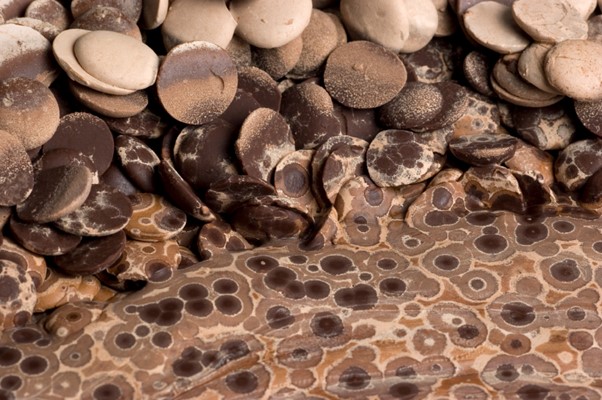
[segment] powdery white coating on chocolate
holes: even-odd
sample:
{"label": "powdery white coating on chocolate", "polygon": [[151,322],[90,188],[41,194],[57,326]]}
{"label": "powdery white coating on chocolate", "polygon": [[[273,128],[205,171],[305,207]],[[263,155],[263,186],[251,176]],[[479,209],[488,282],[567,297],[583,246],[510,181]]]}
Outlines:
{"label": "powdery white coating on chocolate", "polygon": [[140,41],[118,32],[104,31],[93,31],[83,35],[76,40],[73,47],[73,52],[79,63],[86,72],[109,85],[132,90],[142,90],[154,84],[159,66],[159,58],[150,47]]}
{"label": "powdery white coating on chocolate", "polygon": [[336,15],[331,14],[318,10],[313,9],[309,25],[304,30],[301,36],[302,42],[302,50],[298,60],[294,67],[286,76],[292,78],[301,79],[316,76],[320,67],[321,67],[329,55],[340,44],[339,32],[343,27],[341,22]]}
{"label": "powdery white coating on chocolate", "polygon": [[157,93],[164,108],[172,117],[183,123],[198,125],[211,121],[223,113],[234,99],[238,81],[236,67],[227,52],[218,46],[208,42],[196,41],[178,45],[171,50],[164,59],[159,70],[156,85]]}
{"label": "powdery white coating on chocolate", "polygon": [[529,45],[530,39],[520,28],[513,19],[511,7],[492,1],[483,1],[469,8],[463,15],[463,20],[467,33],[478,43],[490,49],[502,54],[507,54],[521,51]]}
{"label": "powdery white coating on chocolate", "polygon": [[96,78],[84,70],[75,56],[73,49],[77,40],[91,31],[80,29],[69,29],[62,32],[57,36],[52,44],[52,50],[57,61],[61,67],[71,79],[81,84],[102,92],[108,94],[123,95],[130,94],[136,91],[135,89],[126,89],[111,85]]}
{"label": "powdery white coating on chocolate", "polygon": [[165,19],[161,27],[161,31],[166,49],[169,50],[179,44],[194,41],[204,41],[213,43],[225,49],[233,37],[237,23],[223,0],[178,0],[170,6]]}
{"label": "powdery white coating on chocolate", "polygon": [[71,12],[74,18],[77,18],[97,6],[112,7],[120,9],[130,20],[134,22],[138,21],[142,11],[143,4],[143,0],[71,0]]}
{"label": "powdery white coating on chocolate", "polygon": [[55,0],[33,0],[28,6],[25,12],[25,17],[34,18],[51,24],[61,31],[68,28],[70,20],[70,13],[62,4]]}
{"label": "powdery white coating on chocolate", "polygon": [[57,72],[52,58],[51,49],[51,43],[41,34],[30,27],[12,24],[4,24],[0,26],[0,79],[4,79],[15,76],[21,76],[38,80],[47,86],[51,84],[57,76]]}
{"label": "powdery white coating on chocolate", "polygon": [[354,41],[340,46],[331,53],[327,60],[324,75],[324,85],[333,98],[346,106],[354,108],[373,108],[383,105],[395,97],[406,83],[407,72],[403,64],[394,52],[374,43],[366,41]]}
{"label": "powdery white coating on chocolate", "polygon": [[300,57],[303,47],[302,35],[284,45],[279,47],[269,49],[257,48],[252,48],[252,56],[253,64],[269,74],[272,78],[277,80],[285,76],[297,63]]}
{"label": "powdery white coating on chocolate", "polygon": [[0,80],[0,130],[4,130],[16,136],[23,144],[26,150],[30,150],[40,146],[47,142],[55,132],[59,123],[59,106],[53,93],[43,84],[38,81],[21,77]]}
{"label": "powdery white coating on chocolate", "polygon": [[230,11],[238,24],[236,33],[253,46],[264,48],[280,47],[301,35],[309,23],[312,11],[312,0],[233,0],[230,4]]}
{"label": "powdery white coating on chocolate", "polygon": [[1,162],[0,175],[0,205],[5,206],[13,206],[26,200],[32,191],[34,183],[33,174],[33,166],[21,141],[13,135],[3,130],[0,130],[0,158]]}
{"label": "powdery white coating on chocolate", "polygon": [[394,51],[400,51],[403,47],[410,34],[410,23],[405,1],[373,0],[368,2],[364,0],[341,0],[340,6],[341,18],[352,38],[368,40],[382,45]]}
{"label": "powdery white coating on chocolate", "polygon": [[575,101],[574,105],[576,114],[583,125],[591,132],[598,136],[602,136],[602,99],[597,101]]}
{"label": "powdery white coating on chocolate", "polygon": [[419,128],[428,123],[441,112],[444,101],[443,95],[437,86],[420,82],[408,82],[394,99],[381,107],[380,112],[380,119],[383,124],[389,128],[402,129],[408,129]]}
{"label": "powdery white coating on chocolate", "polygon": [[37,31],[49,41],[52,42],[57,35],[61,32],[57,27],[47,22],[42,21],[37,19],[26,17],[18,17],[6,21],[7,24],[13,24],[28,27],[33,29]]}
{"label": "powdery white coating on chocolate", "polygon": [[283,116],[269,108],[260,108],[253,111],[245,120],[240,129],[240,133],[235,145],[235,150],[244,172],[248,175],[265,180],[271,184],[275,167],[282,158],[288,154],[295,151],[295,145],[291,130]]}
{"label": "powdery white coating on chocolate", "polygon": [[594,101],[602,99],[602,44],[597,42],[581,40],[567,40],[556,45],[547,53],[544,64],[545,72],[549,83],[560,92],[579,101]]}
{"label": "powdery white coating on chocolate", "polygon": [[556,43],[571,39],[587,39],[588,26],[584,17],[566,0],[540,0],[536,1],[526,0],[517,0],[512,5],[512,14],[517,24],[536,41],[552,43]]}
{"label": "powdery white coating on chocolate", "polygon": [[83,29],[93,31],[111,31],[121,33],[129,36],[139,41],[143,41],[140,29],[135,21],[131,21],[120,9],[113,7],[97,6],[92,8],[74,20],[70,27],[72,29]]}
{"label": "powdery white coating on chocolate", "polygon": [[433,37],[437,29],[439,21],[437,10],[431,0],[404,0],[409,26],[409,32],[408,36],[400,50],[403,53],[409,53],[414,52],[426,46]]}

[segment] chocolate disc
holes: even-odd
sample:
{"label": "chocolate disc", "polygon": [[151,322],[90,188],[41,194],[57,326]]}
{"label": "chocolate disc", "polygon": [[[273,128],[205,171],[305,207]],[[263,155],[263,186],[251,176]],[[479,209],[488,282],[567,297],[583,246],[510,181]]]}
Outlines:
{"label": "chocolate disc", "polygon": [[100,92],[80,84],[74,81],[69,81],[69,87],[71,92],[77,100],[90,109],[102,115],[117,118],[124,118],[133,116],[143,111],[148,104],[148,97],[144,91],[137,91],[128,95],[112,95]]}
{"label": "chocolate disc", "polygon": [[70,252],[82,241],[80,236],[67,233],[50,225],[45,225],[21,221],[16,216],[12,216],[9,222],[9,226],[12,237],[22,246],[30,251],[43,256],[50,256],[61,255]]}
{"label": "chocolate disc", "polygon": [[54,224],[62,230],[69,233],[82,236],[105,236],[110,235],[124,228],[127,224],[132,215],[132,208],[131,203],[127,196],[116,189],[105,184],[98,184],[92,186],[89,196],[83,204],[76,210],[54,221]]}
{"label": "chocolate disc", "polygon": [[382,105],[393,99],[406,83],[407,73],[403,64],[394,52],[374,43],[365,41],[354,41],[338,47],[328,57],[324,73],[324,85],[333,98],[347,106],[355,108],[374,108]]}
{"label": "chocolate disc", "polygon": [[269,108],[259,108],[251,113],[245,120],[240,130],[239,137],[235,144],[235,150],[244,172],[248,175],[271,183],[274,169],[281,158],[295,150],[295,146],[290,128],[283,117],[277,112]]}
{"label": "chocolate disc", "polygon": [[0,81],[0,130],[4,130],[14,135],[21,140],[26,150],[31,150],[44,144],[52,137],[59,123],[59,107],[54,95],[46,86],[36,80],[20,77]]}
{"label": "chocolate disc", "polygon": [[105,122],[101,119],[91,114],[82,112],[78,112],[63,116],[55,133],[52,137],[43,147],[43,152],[58,148],[69,148],[77,150],[90,157],[100,176],[105,172],[111,163],[113,157],[114,145],[113,137],[110,130]]}
{"label": "chocolate disc", "polygon": [[116,157],[127,177],[143,192],[156,192],[155,169],[161,161],[154,151],[139,139],[126,135],[120,135],[115,140],[115,147]]}
{"label": "chocolate disc", "polygon": [[164,59],[159,70],[156,85],[157,93],[164,108],[172,117],[183,123],[199,125],[211,121],[223,113],[228,107],[236,95],[237,79],[236,67],[227,52],[218,46],[208,42],[197,41],[182,44],[173,48]]}
{"label": "chocolate disc", "polygon": [[212,184],[205,197],[207,204],[215,211],[220,213],[225,212],[229,212],[253,198],[260,196],[272,195],[276,194],[275,188],[262,180],[248,175],[235,175]]}
{"label": "chocolate disc", "polygon": [[126,235],[122,230],[111,235],[97,238],[84,238],[78,246],[72,251],[63,255],[53,257],[52,261],[61,271],[71,275],[90,275],[98,273],[113,265],[121,256],[126,244]]}
{"label": "chocolate disc", "polygon": [[434,158],[433,151],[423,144],[417,139],[417,135],[409,131],[399,130],[386,130],[379,133],[371,143],[366,154],[366,161],[369,174],[372,180],[380,187],[391,187],[405,185],[417,182],[423,179],[433,164]]}
{"label": "chocolate disc", "polygon": [[459,159],[472,165],[481,166],[491,164],[500,164],[512,157],[519,140],[507,134],[480,134],[461,137],[453,139],[449,144],[449,148],[453,155]]}
{"label": "chocolate disc", "polygon": [[35,177],[33,190],[25,202],[16,206],[17,215],[23,220],[41,223],[51,222],[74,211],[82,205],[88,196],[92,185],[92,174],[87,167],[79,165],[67,165],[43,170],[37,173]]}
{"label": "chocolate disc", "polygon": [[29,157],[22,143],[18,138],[3,130],[0,130],[0,158],[2,162],[0,170],[0,205],[5,206],[12,206],[23,202],[31,193],[34,185],[33,168]]}

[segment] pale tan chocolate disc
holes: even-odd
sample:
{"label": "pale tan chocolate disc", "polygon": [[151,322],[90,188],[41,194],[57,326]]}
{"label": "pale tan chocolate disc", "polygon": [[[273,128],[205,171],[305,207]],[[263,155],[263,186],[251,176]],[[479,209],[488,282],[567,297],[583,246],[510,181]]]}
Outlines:
{"label": "pale tan chocolate disc", "polygon": [[207,42],[197,41],[179,45],[173,48],[166,56],[159,70],[156,85],[158,96],[165,110],[174,118],[184,123],[198,125],[211,121],[223,113],[234,99],[238,82],[236,67],[228,53],[217,45]]}

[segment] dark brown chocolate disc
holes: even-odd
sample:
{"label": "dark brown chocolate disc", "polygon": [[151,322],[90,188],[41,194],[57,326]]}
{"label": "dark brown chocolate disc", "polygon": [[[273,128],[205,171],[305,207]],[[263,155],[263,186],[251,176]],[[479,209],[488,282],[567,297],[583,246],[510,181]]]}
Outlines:
{"label": "dark brown chocolate disc", "polygon": [[110,130],[105,122],[100,118],[88,113],[80,112],[65,115],[61,119],[58,127],[52,138],[44,144],[42,151],[44,152],[58,148],[69,148],[77,150],[90,157],[97,171],[101,175],[105,172],[111,163],[113,157],[114,147],[113,137]]}
{"label": "dark brown chocolate disc", "polygon": [[0,175],[0,205],[5,206],[12,206],[21,203],[29,196],[32,191],[34,183],[33,169],[31,161],[21,141],[16,137],[6,131],[0,130],[0,158],[1,162]]}
{"label": "dark brown chocolate disc", "polygon": [[89,275],[96,274],[106,269],[117,261],[121,256],[125,247],[126,241],[126,234],[121,230],[111,235],[102,237],[92,237],[84,238],[76,248],[70,252],[66,254],[53,257],[52,261],[61,271],[71,275]]}
{"label": "dark brown chocolate disc", "polygon": [[602,136],[602,100],[597,101],[587,102],[579,101],[575,101],[574,106],[576,114],[579,119],[584,126],[591,132],[598,136]]}
{"label": "dark brown chocolate disc", "polygon": [[111,165],[104,174],[100,177],[99,182],[106,184],[113,187],[128,196],[136,193],[139,191],[127,177],[123,173],[116,164],[111,164]]}
{"label": "dark brown chocolate disc", "polygon": [[354,108],[372,108],[381,106],[394,98],[406,83],[407,73],[403,64],[394,52],[374,43],[366,41],[354,41],[337,47],[328,57],[324,73],[324,85],[333,98],[344,105]]}
{"label": "dark brown chocolate disc", "polygon": [[240,130],[239,137],[235,144],[235,150],[244,172],[248,175],[271,183],[274,169],[281,158],[294,151],[295,146],[290,128],[283,117],[278,112],[268,108],[259,108],[251,113],[245,120]]}
{"label": "dark brown chocolate disc", "polygon": [[97,183],[98,179],[98,174],[92,161],[89,156],[75,149],[69,148],[56,148],[46,152],[36,159],[34,166],[34,170],[38,171],[62,166],[75,164],[87,167],[92,172],[93,178],[93,183]]}
{"label": "dark brown chocolate disc", "polygon": [[162,160],[158,167],[158,171],[164,191],[169,199],[177,206],[188,214],[201,221],[209,222],[215,220],[216,216],[209,208],[196,194],[190,185],[183,179],[169,160]]}
{"label": "dark brown chocolate disc", "polygon": [[513,156],[519,139],[506,134],[479,134],[454,138],[449,144],[449,148],[452,154],[457,158],[472,165],[478,166],[482,166],[490,164],[500,164],[507,160]]}
{"label": "dark brown chocolate disc", "polygon": [[63,30],[68,28],[70,20],[70,13],[61,3],[56,0],[35,0],[30,3],[25,11],[25,17],[37,19],[51,24],[55,26],[60,30]]}
{"label": "dark brown chocolate disc", "polygon": [[419,128],[426,125],[440,113],[444,105],[444,96],[436,85],[419,82],[408,82],[394,99],[381,107],[380,112],[380,120],[385,127],[396,129],[408,129]]}
{"label": "dark brown chocolate disc", "polygon": [[91,31],[96,31],[100,30],[118,32],[142,41],[142,35],[135,21],[130,19],[120,10],[114,7],[99,6],[95,6],[76,18],[70,26],[71,29],[83,29]]}
{"label": "dark brown chocolate disc", "polygon": [[69,88],[74,97],[85,106],[93,111],[105,116],[117,118],[125,118],[133,116],[143,111],[148,103],[148,97],[144,91],[137,91],[128,95],[113,95],[100,92],[80,84],[74,81],[69,81]]}
{"label": "dark brown chocolate disc", "polygon": [[296,211],[273,205],[243,205],[235,211],[232,220],[234,229],[248,240],[263,242],[267,242],[271,240],[282,239],[297,237],[305,233],[309,226],[308,220],[303,215]]}
{"label": "dark brown chocolate disc", "polygon": [[222,114],[228,107],[235,97],[237,85],[237,75],[236,66],[227,52],[218,46],[208,42],[197,41],[182,44],[172,48],[163,61],[159,70],[156,82],[157,93],[164,108],[172,117],[183,123],[199,125],[209,122]]}
{"label": "dark brown chocolate disc", "polygon": [[345,106],[337,102],[334,102],[334,113],[340,123],[342,135],[347,135],[359,138],[370,142],[382,128],[378,125],[376,110],[374,109],[356,109]]}
{"label": "dark brown chocolate disc", "polygon": [[92,186],[89,196],[83,204],[76,210],[54,221],[55,225],[62,230],[69,233],[82,236],[107,236],[117,232],[125,227],[132,215],[132,206],[130,201],[127,196],[111,186],[104,184],[98,184]]}
{"label": "dark brown chocolate disc", "polygon": [[220,119],[200,126],[189,126],[183,129],[177,138],[174,147],[174,162],[179,174],[196,190],[203,191],[207,189],[211,183],[238,173],[235,163],[235,157],[233,150],[235,141],[238,135],[238,130],[232,125]]}
{"label": "dark brown chocolate disc", "polygon": [[87,167],[79,165],[68,165],[42,170],[35,175],[33,190],[25,202],[18,204],[16,208],[17,214],[22,220],[43,223],[51,222],[74,211],[82,205],[88,196],[92,185],[92,174]]}
{"label": "dark brown chocolate disc", "polygon": [[312,149],[317,147],[330,137],[342,134],[339,120],[335,117],[333,101],[327,91],[319,85],[311,83],[303,83],[294,86],[286,90],[283,94],[281,109],[281,113],[286,119],[292,130],[295,142],[297,148],[306,149]]}
{"label": "dark brown chocolate disc", "polygon": [[474,50],[465,56],[463,63],[463,72],[466,79],[473,89],[486,96],[494,96],[494,93],[490,83],[490,74],[495,62],[491,57],[482,52]]}
{"label": "dark brown chocolate disc", "polygon": [[116,158],[120,164],[124,172],[131,181],[135,185],[144,192],[156,192],[156,183],[155,172],[156,168],[160,162],[160,159],[152,149],[139,139],[126,135],[119,135],[115,140]]}
{"label": "dark brown chocolate disc", "polygon": [[457,121],[465,112],[468,106],[469,101],[468,90],[460,85],[450,81],[446,81],[434,84],[439,90],[443,97],[443,104],[440,113],[428,122],[419,128],[414,128],[415,131],[431,131],[443,128]]}
{"label": "dark brown chocolate disc", "polygon": [[9,222],[9,226],[12,237],[22,246],[26,249],[39,255],[48,256],[62,255],[71,251],[82,241],[80,236],[67,233],[50,225],[30,223],[19,220],[16,216],[12,216]]}
{"label": "dark brown chocolate disc", "polygon": [[206,194],[205,199],[208,205],[215,211],[220,213],[229,212],[253,198],[260,196],[272,195],[276,195],[276,191],[273,186],[260,179],[245,175],[235,175],[228,178],[213,183]]}
{"label": "dark brown chocolate disc", "polygon": [[125,118],[119,118],[105,117],[104,119],[111,130],[119,134],[123,134],[150,139],[157,138],[164,134],[167,129],[165,122],[157,115],[147,108],[146,107],[143,111],[133,116]]}

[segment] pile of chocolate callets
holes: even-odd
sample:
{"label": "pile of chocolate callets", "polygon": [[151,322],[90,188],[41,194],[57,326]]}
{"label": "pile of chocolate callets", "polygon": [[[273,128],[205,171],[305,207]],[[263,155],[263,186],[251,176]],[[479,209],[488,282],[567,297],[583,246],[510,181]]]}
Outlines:
{"label": "pile of chocolate callets", "polygon": [[75,300],[109,301],[120,292],[171,279],[176,270],[210,257],[216,249],[236,251],[295,237],[311,248],[319,248],[330,210],[344,184],[357,175],[368,175],[377,186],[422,191],[431,181],[456,180],[469,173],[474,196],[484,207],[524,213],[559,200],[597,211],[602,208],[602,49],[602,18],[596,0],[230,0],[0,0],[0,223],[4,237],[0,249],[0,329],[26,324],[33,315]]}

